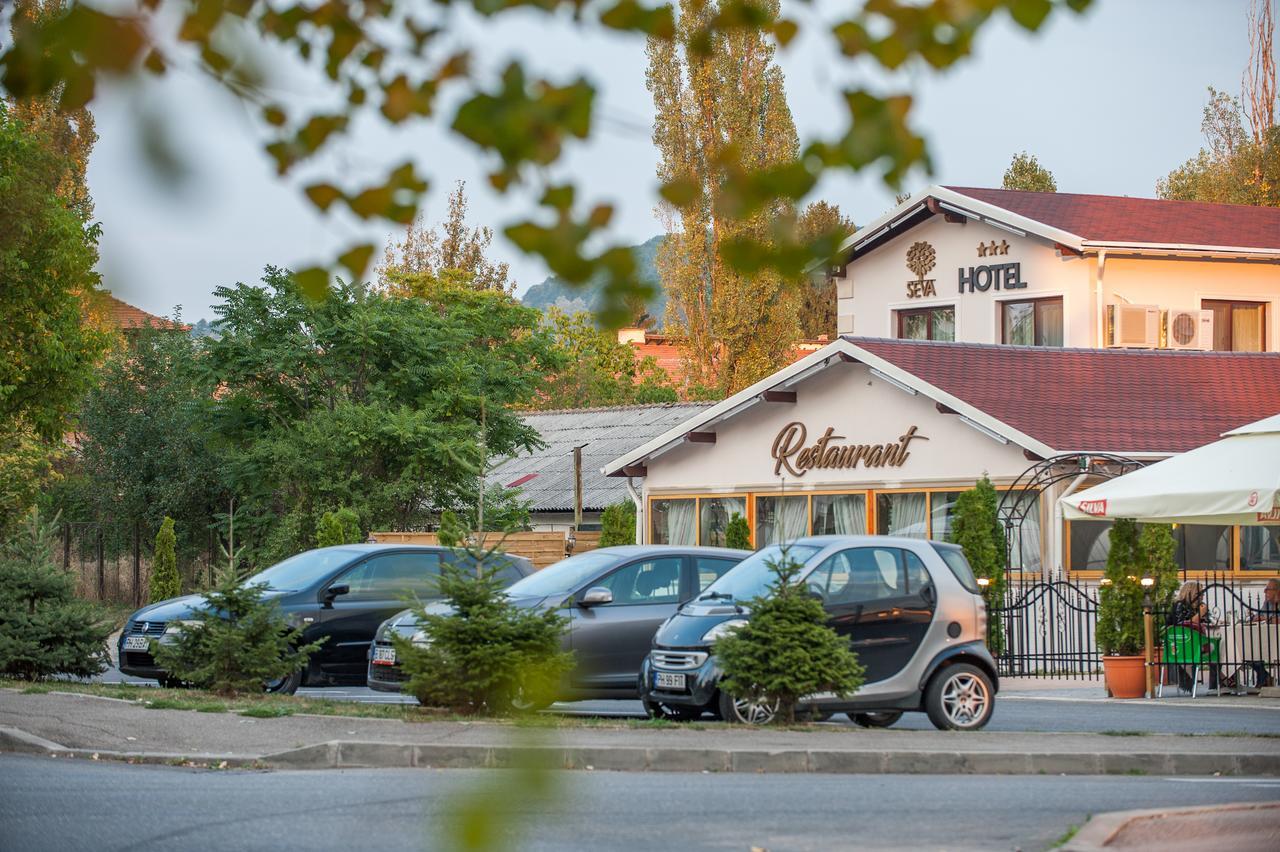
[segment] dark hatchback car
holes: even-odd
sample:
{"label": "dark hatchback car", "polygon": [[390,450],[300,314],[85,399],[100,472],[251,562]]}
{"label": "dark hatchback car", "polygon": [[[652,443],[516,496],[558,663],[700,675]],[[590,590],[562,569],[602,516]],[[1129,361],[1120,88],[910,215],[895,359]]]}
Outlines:
{"label": "dark hatchback car", "polygon": [[[817,695],[806,698],[807,711],[821,718],[842,711],[862,725],[891,726],[905,711],[925,711],[936,728],[970,730],[982,728],[990,719],[998,686],[996,666],[985,644],[987,614],[978,584],[959,546],[918,539],[877,536],[813,536],[789,544],[789,557],[804,566],[800,576],[809,593],[822,602],[831,628],[847,637],[865,669],[865,684],[852,696]],[[638,683],[649,712],[677,718],[695,718],[707,710],[727,720],[757,723],[770,720],[777,708],[731,696],[719,689],[720,672],[713,653],[715,640],[751,617],[746,604],[765,593],[775,576],[769,564],[781,556],[781,547],[771,546],[751,556],[660,627]]]}
{"label": "dark hatchback car", "polygon": [[[439,599],[437,581],[443,563],[473,565],[466,553],[439,547],[384,544],[354,544],[313,550],[295,555],[253,576],[249,582],[266,584],[268,597],[276,600],[290,624],[303,628],[303,643],[324,639],[322,648],[312,655],[307,666],[292,677],[267,685],[268,690],[291,693],[301,686],[364,684],[370,643],[381,622],[405,607],[406,596],[416,595],[421,600]],[[118,645],[121,672],[132,676],[168,682],[167,672],[157,666],[151,652],[151,641],[165,642],[203,607],[206,599],[196,594],[155,603],[136,611],[127,621]],[[503,556],[502,576],[510,584],[534,571],[531,562],[521,557]]]}
{"label": "dark hatchback car", "polygon": [[[576,666],[560,697],[565,700],[636,698],[638,673],[658,627],[676,611],[751,554],[747,551],[712,547],[644,546],[633,545],[601,548],[570,557],[522,579],[508,589],[508,594],[519,607],[565,608],[570,622],[564,643],[575,655]],[[406,610],[382,626],[370,654],[368,682],[373,689],[399,691],[403,678],[396,663],[391,631],[413,641],[422,641],[417,620]]]}

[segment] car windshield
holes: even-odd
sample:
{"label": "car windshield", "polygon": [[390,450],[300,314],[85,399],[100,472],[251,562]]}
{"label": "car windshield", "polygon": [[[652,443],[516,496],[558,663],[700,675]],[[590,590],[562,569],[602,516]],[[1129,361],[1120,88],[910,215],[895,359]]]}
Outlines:
{"label": "car windshield", "polygon": [[362,551],[342,548],[322,548],[297,554],[251,577],[250,584],[265,584],[270,590],[281,591],[293,591],[305,589],[358,556]]}
{"label": "car windshield", "polygon": [[597,575],[615,566],[622,561],[622,557],[614,553],[591,551],[568,558],[542,569],[512,585],[507,592],[513,597],[544,597],[569,594]]}
{"label": "car windshield", "polygon": [[820,550],[818,546],[798,544],[784,545],[771,545],[751,555],[717,580],[700,596],[700,600],[723,598],[742,602],[764,595],[776,576],[772,568],[783,558],[784,550],[790,559],[802,564]]}

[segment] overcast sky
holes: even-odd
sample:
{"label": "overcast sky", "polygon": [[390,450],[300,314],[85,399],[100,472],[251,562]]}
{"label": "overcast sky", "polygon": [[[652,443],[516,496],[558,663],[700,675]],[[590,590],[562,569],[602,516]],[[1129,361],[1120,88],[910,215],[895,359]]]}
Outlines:
{"label": "overcast sky", "polygon": [[[1097,0],[1085,16],[1055,15],[1041,33],[1028,35],[1002,18],[984,30],[973,57],[942,76],[918,68],[876,84],[911,89],[918,99],[913,121],[930,142],[936,173],[911,177],[911,191],[930,183],[997,186],[1013,153],[1026,149],[1053,171],[1061,191],[1153,197],[1156,180],[1200,148],[1199,123],[1209,84],[1236,94],[1247,57],[1246,0]],[[114,88],[94,104],[100,138],[89,168],[91,189],[102,228],[102,269],[107,289],[148,311],[167,315],[179,304],[188,320],[211,317],[214,287],[257,280],[265,264],[300,267],[361,236],[357,225],[313,212],[294,184],[278,181],[241,106],[192,74],[176,73],[139,98]],[[641,39],[585,33],[567,23],[548,23],[545,15],[517,12],[498,26],[459,14],[453,24],[483,46],[482,73],[495,73],[515,55],[556,81],[584,73],[601,89],[592,140],[573,147],[565,166],[591,200],[616,204],[615,235],[638,244],[662,230],[653,213],[655,152],[649,138],[653,106],[644,85],[645,61]],[[502,198],[487,190],[485,162],[470,145],[427,127],[394,133],[370,122],[324,166],[341,177],[364,176],[411,155],[433,185],[427,213],[433,221],[443,213],[445,191],[458,179],[467,180],[474,220],[498,229],[529,211],[527,197]],[[844,113],[836,99],[839,85],[872,73],[838,58],[821,35],[821,3],[794,11],[811,32],[780,53],[791,107],[802,140],[839,131]],[[139,158],[137,129],[142,101],[160,114],[196,170],[179,190],[156,178]],[[828,178],[814,195],[838,204],[861,224],[892,205],[893,194],[872,176]],[[545,278],[547,270],[497,237],[495,254],[510,262],[520,292]],[[390,230],[379,226],[372,233],[380,243]],[[308,93],[284,91],[284,97],[305,98]]]}

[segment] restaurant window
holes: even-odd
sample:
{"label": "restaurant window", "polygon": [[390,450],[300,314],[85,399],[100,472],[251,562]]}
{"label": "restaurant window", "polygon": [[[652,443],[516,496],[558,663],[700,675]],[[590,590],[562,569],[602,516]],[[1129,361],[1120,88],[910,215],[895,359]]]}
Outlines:
{"label": "restaurant window", "polygon": [[1001,304],[1003,335],[1003,343],[1014,345],[1061,347],[1064,341],[1063,324],[1063,301],[1061,297],[1019,301],[1006,301]]}
{"label": "restaurant window", "polygon": [[812,499],[812,532],[816,535],[839,534],[863,534],[867,533],[866,516],[866,494],[853,494],[815,495]]}
{"label": "restaurant window", "polygon": [[1110,547],[1109,531],[1112,525],[1111,521],[1072,521],[1070,525],[1069,548],[1069,562],[1071,571],[1104,571]]}
{"label": "restaurant window", "polygon": [[924,340],[953,342],[955,338],[955,306],[945,306],[898,311],[898,338],[910,340]]}
{"label": "restaurant window", "polygon": [[716,498],[704,498],[699,501],[699,543],[704,546],[725,546],[725,538],[728,524],[734,514],[746,517],[746,497],[718,497]]}
{"label": "restaurant window", "polygon": [[692,499],[658,499],[651,502],[651,543],[656,544],[681,545],[695,545],[695,517],[696,501]]}
{"label": "restaurant window", "polygon": [[908,493],[877,493],[876,498],[876,533],[882,535],[893,535],[917,538],[928,538],[927,494],[923,492],[912,492]]}
{"label": "restaurant window", "polygon": [[952,541],[953,522],[956,503],[962,492],[932,492],[931,497],[931,529],[930,536],[933,540],[948,542]]}
{"label": "restaurant window", "polygon": [[1241,526],[1240,531],[1240,551],[1241,567],[1245,570],[1268,572],[1273,575],[1280,574],[1280,527],[1270,526]]}
{"label": "restaurant window", "polygon": [[1266,351],[1265,336],[1266,303],[1228,300],[1202,300],[1202,309],[1213,311],[1213,349],[1221,351],[1252,352]]}
{"label": "restaurant window", "polygon": [[772,497],[756,497],[756,534],[755,545],[757,549],[773,544],[790,541],[808,534],[808,498],[804,496]]}
{"label": "restaurant window", "polygon": [[1175,562],[1181,569],[1192,571],[1221,571],[1230,570],[1231,545],[1232,526],[1225,526],[1180,524],[1174,528],[1174,537],[1176,545]]}

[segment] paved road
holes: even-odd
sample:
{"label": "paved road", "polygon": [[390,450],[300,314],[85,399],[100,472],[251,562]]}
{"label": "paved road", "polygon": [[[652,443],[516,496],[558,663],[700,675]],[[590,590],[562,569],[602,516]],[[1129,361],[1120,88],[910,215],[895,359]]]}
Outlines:
{"label": "paved road", "polygon": [[554,776],[558,792],[553,804],[525,801],[511,789],[520,780],[499,770],[358,770],[315,772],[216,772],[0,755],[0,846],[16,849],[100,850],[234,849],[313,850],[355,848],[384,850],[449,848],[442,817],[456,811],[457,796],[480,786],[507,783],[508,790],[489,796],[484,811],[522,814],[512,848],[643,850],[658,848],[799,850],[845,848],[1044,849],[1091,814],[1108,810],[1280,799],[1280,780],[1128,777],[874,776],[717,775],[670,773],[565,773]]}

